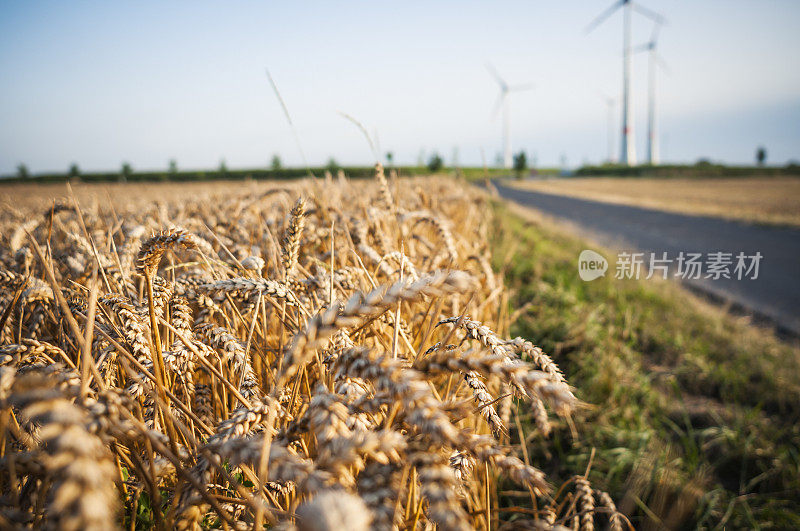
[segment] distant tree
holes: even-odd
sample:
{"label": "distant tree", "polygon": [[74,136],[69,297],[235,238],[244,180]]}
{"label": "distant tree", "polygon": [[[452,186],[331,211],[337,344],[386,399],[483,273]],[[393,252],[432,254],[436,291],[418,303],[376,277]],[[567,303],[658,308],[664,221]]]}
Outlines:
{"label": "distant tree", "polygon": [[132,176],[133,172],[132,166],[127,162],[123,162],[121,167],[120,174],[120,180],[126,181]]}
{"label": "distant tree", "polygon": [[393,165],[394,160],[394,156],[393,152],[389,151],[385,155],[387,163],[387,166],[392,167]]}
{"label": "distant tree", "polygon": [[427,167],[431,173],[435,173],[441,170],[444,166],[444,162],[441,156],[435,151],[431,156],[428,162]]}
{"label": "distant tree", "polygon": [[526,152],[525,154],[524,150],[514,155],[513,160],[513,168],[516,172],[517,178],[521,178],[528,166]]}
{"label": "distant tree", "polygon": [[762,146],[759,146],[756,152],[756,162],[758,166],[764,166],[765,163],[767,158],[767,153],[766,149]]}
{"label": "distant tree", "polygon": [[328,170],[331,174],[335,174],[340,168],[340,166],[334,157],[329,157],[329,158],[326,164],[325,169]]}
{"label": "distant tree", "polygon": [[168,165],[168,174],[171,179],[173,179],[177,176],[178,172],[178,168],[177,163],[175,159],[170,159]]}
{"label": "distant tree", "polygon": [[26,165],[22,163],[17,166],[17,177],[21,179],[26,179],[30,178],[30,174],[28,169]]}
{"label": "distant tree", "polygon": [[271,168],[273,171],[277,171],[282,169],[282,162],[280,157],[277,153],[272,156],[271,163]]}
{"label": "distant tree", "polygon": [[220,176],[224,177],[228,175],[228,170],[225,159],[223,159],[225,158],[221,159],[219,167],[218,172]]}
{"label": "distant tree", "polygon": [[68,173],[68,174],[70,178],[78,178],[80,175],[80,171],[79,167],[76,163],[72,163],[69,168]]}

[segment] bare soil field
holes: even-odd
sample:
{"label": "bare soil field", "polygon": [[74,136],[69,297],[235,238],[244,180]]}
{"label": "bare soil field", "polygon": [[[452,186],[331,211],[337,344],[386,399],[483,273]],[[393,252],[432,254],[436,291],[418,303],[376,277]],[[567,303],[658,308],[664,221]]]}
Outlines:
{"label": "bare soil field", "polygon": [[788,177],[754,177],[748,178],[672,179],[641,178],[584,178],[543,180],[518,182],[510,180],[509,185],[523,189],[607,202],[695,215],[702,215],[774,225],[800,226],[800,179]]}

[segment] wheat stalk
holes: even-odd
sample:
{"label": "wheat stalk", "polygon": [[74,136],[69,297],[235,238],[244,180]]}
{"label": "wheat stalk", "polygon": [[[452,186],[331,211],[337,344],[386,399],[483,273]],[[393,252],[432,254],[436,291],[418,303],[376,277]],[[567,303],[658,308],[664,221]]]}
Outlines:
{"label": "wheat stalk", "polygon": [[[481,192],[436,179],[414,181],[386,175],[379,164],[372,180],[355,182],[340,175],[278,187],[262,181],[223,187],[209,183],[198,194],[119,194],[82,208],[76,202],[35,204],[0,213],[0,223],[9,243],[0,252],[0,528],[106,529],[141,526],[143,517],[161,529],[247,528],[320,529],[468,529],[522,525],[538,528],[573,522],[585,530],[601,524],[620,530],[624,519],[606,493],[592,489],[584,474],[556,489],[542,471],[551,467],[546,452],[528,453],[523,430],[547,436],[561,416],[569,425],[581,404],[556,363],[530,340],[503,336],[509,326],[505,287],[491,268],[490,215]],[[499,491],[509,481],[530,492],[532,507],[515,514]]]}

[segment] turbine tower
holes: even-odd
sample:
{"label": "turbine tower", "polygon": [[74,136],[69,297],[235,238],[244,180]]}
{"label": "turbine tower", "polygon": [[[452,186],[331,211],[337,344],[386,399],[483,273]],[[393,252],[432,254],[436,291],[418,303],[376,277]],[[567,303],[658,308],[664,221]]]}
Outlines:
{"label": "turbine tower", "polygon": [[509,170],[512,166],[512,150],[510,136],[510,110],[508,97],[511,92],[516,92],[533,89],[533,85],[529,84],[510,86],[505,81],[491,64],[487,64],[487,71],[494,77],[500,88],[500,92],[493,111],[493,116],[495,116],[502,106],[503,113],[503,147],[504,151],[503,160],[504,167]]}
{"label": "turbine tower", "polygon": [[621,151],[620,162],[625,165],[636,165],[635,144],[635,138],[633,132],[633,110],[631,104],[631,93],[630,86],[632,69],[631,52],[631,18],[633,9],[659,23],[663,20],[661,16],[631,0],[619,0],[592,21],[585,30],[587,34],[603,22],[619,8],[623,9],[623,73]]}
{"label": "turbine tower", "polygon": [[648,155],[648,164],[652,165],[656,165],[660,164],[656,108],[656,80],[658,67],[667,69],[666,64],[660,55],[657,50],[658,36],[662,23],[658,21],[654,26],[650,41],[634,49],[635,53],[648,51]]}
{"label": "turbine tower", "polygon": [[615,163],[614,154],[614,109],[616,105],[616,99],[601,92],[600,95],[607,107],[607,143],[608,147],[607,158],[607,162],[611,163]]}

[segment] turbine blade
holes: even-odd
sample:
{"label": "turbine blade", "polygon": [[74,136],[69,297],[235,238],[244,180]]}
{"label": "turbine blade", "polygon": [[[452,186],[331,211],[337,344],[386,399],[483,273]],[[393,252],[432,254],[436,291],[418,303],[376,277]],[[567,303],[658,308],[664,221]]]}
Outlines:
{"label": "turbine blade", "polygon": [[595,28],[598,26],[609,17],[612,15],[615,10],[623,6],[626,0],[620,0],[608,8],[593,20],[584,30],[584,34],[588,34]]}
{"label": "turbine blade", "polygon": [[650,41],[653,43],[654,47],[657,42],[661,27],[663,26],[665,22],[661,21],[662,22],[656,22],[653,27],[653,32],[652,30]]}
{"label": "turbine blade", "polygon": [[632,48],[632,52],[635,53],[639,53],[647,51],[649,51],[651,48],[652,43],[644,43],[646,44],[639,45]]}
{"label": "turbine blade", "polygon": [[495,68],[491,63],[486,63],[486,67],[489,72],[495,79],[500,86],[503,91],[508,90],[508,85],[499,74]]}
{"label": "turbine blade", "polygon": [[666,62],[660,54],[656,53],[655,58],[656,62],[662,69],[665,73],[669,75],[671,74],[671,70]]}
{"label": "turbine blade", "polygon": [[531,83],[526,83],[528,84],[523,84],[511,86],[509,87],[509,91],[522,91],[531,90],[535,88],[535,85]]}
{"label": "turbine blade", "polygon": [[495,120],[504,102],[505,96],[505,92],[501,92],[498,97],[492,111],[491,118],[493,120]]}
{"label": "turbine blade", "polygon": [[604,100],[607,105],[614,105],[617,99],[611,96],[610,96],[604,92],[599,90],[598,89],[597,93],[600,98]]}
{"label": "turbine blade", "polygon": [[635,2],[631,2],[632,7],[641,14],[649,18],[658,24],[663,24],[667,21],[663,16],[658,13]]}

